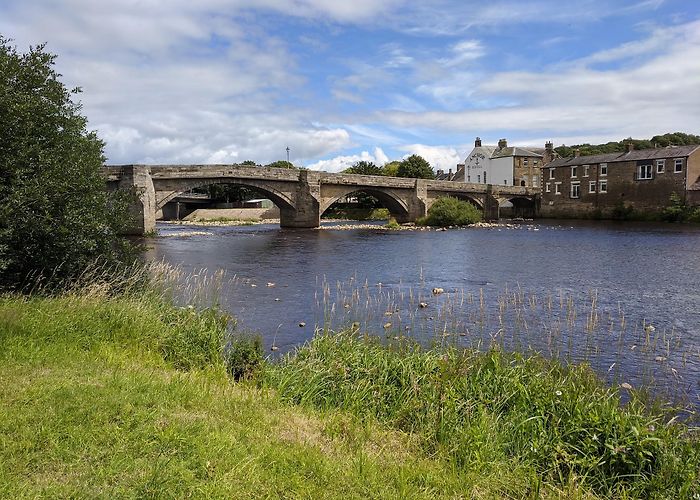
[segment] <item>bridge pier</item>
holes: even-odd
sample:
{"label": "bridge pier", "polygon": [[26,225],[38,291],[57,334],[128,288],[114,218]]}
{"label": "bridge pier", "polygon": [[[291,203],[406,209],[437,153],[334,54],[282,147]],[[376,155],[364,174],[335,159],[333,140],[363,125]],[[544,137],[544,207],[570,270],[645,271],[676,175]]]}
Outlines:
{"label": "bridge pier", "polygon": [[280,208],[280,223],[281,227],[294,228],[315,228],[320,226],[320,205],[319,201],[321,194],[321,181],[319,172],[304,170],[299,170],[299,183],[296,190],[296,209],[288,208]]}
{"label": "bridge pier", "polygon": [[486,187],[486,192],[484,196],[484,221],[496,221],[499,219],[499,215],[500,205],[498,200],[493,194],[493,187],[490,183]]}
{"label": "bridge pier", "polygon": [[151,176],[149,167],[142,165],[129,165],[122,168],[120,177],[116,188],[119,189],[129,191],[133,193],[133,200],[129,208],[129,217],[130,221],[126,233],[130,235],[143,235],[155,231],[156,225],[155,221],[156,217],[156,200],[155,191]]}

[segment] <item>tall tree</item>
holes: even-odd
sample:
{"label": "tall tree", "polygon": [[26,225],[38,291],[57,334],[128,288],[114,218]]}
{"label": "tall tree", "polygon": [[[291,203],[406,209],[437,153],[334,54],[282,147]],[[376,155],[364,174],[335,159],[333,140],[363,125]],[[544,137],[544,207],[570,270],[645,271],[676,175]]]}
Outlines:
{"label": "tall tree", "polygon": [[0,288],[10,289],[22,287],[40,276],[51,276],[54,283],[64,283],[75,278],[97,258],[110,265],[119,265],[131,255],[131,247],[119,234],[127,225],[128,202],[121,193],[107,193],[105,180],[98,171],[104,162],[103,143],[94,132],[87,131],[87,119],[81,115],[81,104],[72,100],[81,89],[67,90],[53,68],[55,56],[46,52],[43,44],[25,54],[18,52],[8,39],[0,36]]}
{"label": "tall tree", "polygon": [[429,163],[422,157],[414,154],[403,160],[399,165],[396,176],[400,177],[419,178],[426,179],[434,179],[435,175]]}
{"label": "tall tree", "polygon": [[383,175],[388,176],[394,177],[398,175],[397,174],[398,168],[401,163],[402,162],[396,160],[387,163],[382,167]]}

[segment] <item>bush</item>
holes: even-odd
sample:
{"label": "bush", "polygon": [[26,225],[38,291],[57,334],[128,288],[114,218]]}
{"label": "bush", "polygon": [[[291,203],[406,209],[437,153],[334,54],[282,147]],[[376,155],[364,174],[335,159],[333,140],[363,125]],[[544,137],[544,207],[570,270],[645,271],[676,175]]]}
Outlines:
{"label": "bush", "polygon": [[57,287],[73,280],[91,263],[98,259],[105,265],[117,266],[131,257],[131,248],[127,241],[119,236],[128,222],[128,200],[123,193],[108,193],[99,169],[104,164],[103,143],[93,132],[87,132],[87,119],[80,114],[81,105],[71,100],[80,89],[66,90],[53,68],[55,57],[45,52],[43,44],[22,55],[0,35],[0,158],[0,289],[18,289],[42,276]]}
{"label": "bush", "polygon": [[397,222],[395,218],[391,217],[385,226],[387,229],[396,230],[400,229],[401,225]]}
{"label": "bush", "polygon": [[475,206],[467,202],[450,197],[441,197],[436,200],[428,211],[428,216],[418,221],[419,224],[424,225],[444,227],[449,226],[457,226],[473,224],[482,220],[482,214]]}

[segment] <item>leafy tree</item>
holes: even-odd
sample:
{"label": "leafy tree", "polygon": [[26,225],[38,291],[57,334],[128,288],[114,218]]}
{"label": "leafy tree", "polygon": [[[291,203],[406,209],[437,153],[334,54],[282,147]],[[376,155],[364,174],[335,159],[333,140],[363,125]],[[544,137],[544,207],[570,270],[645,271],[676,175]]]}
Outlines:
{"label": "leafy tree", "polygon": [[435,175],[429,163],[423,158],[417,155],[412,155],[400,162],[396,175],[399,177],[417,178],[428,179],[434,179]]}
{"label": "leafy tree", "polygon": [[255,161],[251,160],[244,160],[244,161],[240,163],[240,165],[249,166],[257,166],[257,164]]}
{"label": "leafy tree", "polygon": [[423,225],[436,226],[441,227],[467,225],[482,221],[482,214],[475,206],[468,202],[451,197],[439,197],[433,204],[428,211],[428,216],[418,222]]}
{"label": "leafy tree", "polygon": [[60,286],[74,279],[97,259],[110,266],[117,266],[133,255],[132,248],[119,234],[127,227],[128,201],[124,193],[107,193],[105,180],[98,171],[104,162],[103,143],[94,132],[87,132],[87,119],[80,114],[81,104],[71,100],[81,89],[67,90],[53,68],[55,56],[46,52],[44,44],[20,54],[9,40],[0,35],[0,288],[18,289],[41,277],[52,277],[49,285]]}
{"label": "leafy tree", "polygon": [[396,177],[397,175],[398,168],[401,163],[400,161],[392,161],[387,163],[382,167],[383,175],[387,176]]}
{"label": "leafy tree", "polygon": [[265,164],[266,167],[279,168],[296,169],[299,167],[297,167],[292,163],[288,161],[284,160],[279,160],[266,165]]}
{"label": "leafy tree", "polygon": [[366,175],[371,175],[380,176],[384,173],[382,169],[371,162],[363,161],[359,161],[352,166],[345,170],[345,173],[353,174]]}
{"label": "leafy tree", "polygon": [[650,149],[656,147],[660,147],[690,145],[695,145],[700,144],[700,136],[686,133],[676,132],[653,136],[650,140],[628,138],[618,141],[612,141],[604,144],[592,145],[587,143],[578,145],[568,146],[563,145],[555,148],[556,152],[563,157],[569,157],[574,156],[575,150],[578,149],[581,156],[621,152],[626,151],[626,144],[631,142],[635,149]]}

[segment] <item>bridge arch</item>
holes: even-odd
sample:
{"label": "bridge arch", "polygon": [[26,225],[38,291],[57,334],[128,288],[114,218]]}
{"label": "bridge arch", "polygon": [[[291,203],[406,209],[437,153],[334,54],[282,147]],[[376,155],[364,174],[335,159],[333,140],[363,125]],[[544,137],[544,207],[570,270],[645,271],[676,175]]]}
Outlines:
{"label": "bridge arch", "polygon": [[328,208],[339,200],[355,193],[360,193],[367,194],[374,197],[394,216],[399,220],[403,221],[408,219],[409,215],[409,207],[407,202],[398,195],[390,191],[379,188],[351,186],[343,189],[336,189],[331,196],[325,197],[319,207],[321,217]]}
{"label": "bridge arch", "polygon": [[156,206],[156,210],[160,210],[171,200],[193,189],[204,187],[217,184],[228,184],[245,187],[256,191],[268,198],[282,211],[292,211],[296,210],[295,203],[290,199],[288,195],[276,189],[268,183],[264,181],[251,180],[245,179],[232,179],[223,178],[219,179],[210,179],[197,182],[189,182],[180,186],[175,190],[170,192],[165,196],[157,200]]}
{"label": "bridge arch", "polygon": [[535,200],[524,196],[515,195],[517,196],[499,196],[497,200],[499,204],[499,210],[505,218],[512,217],[533,218],[536,214],[537,205]]}

